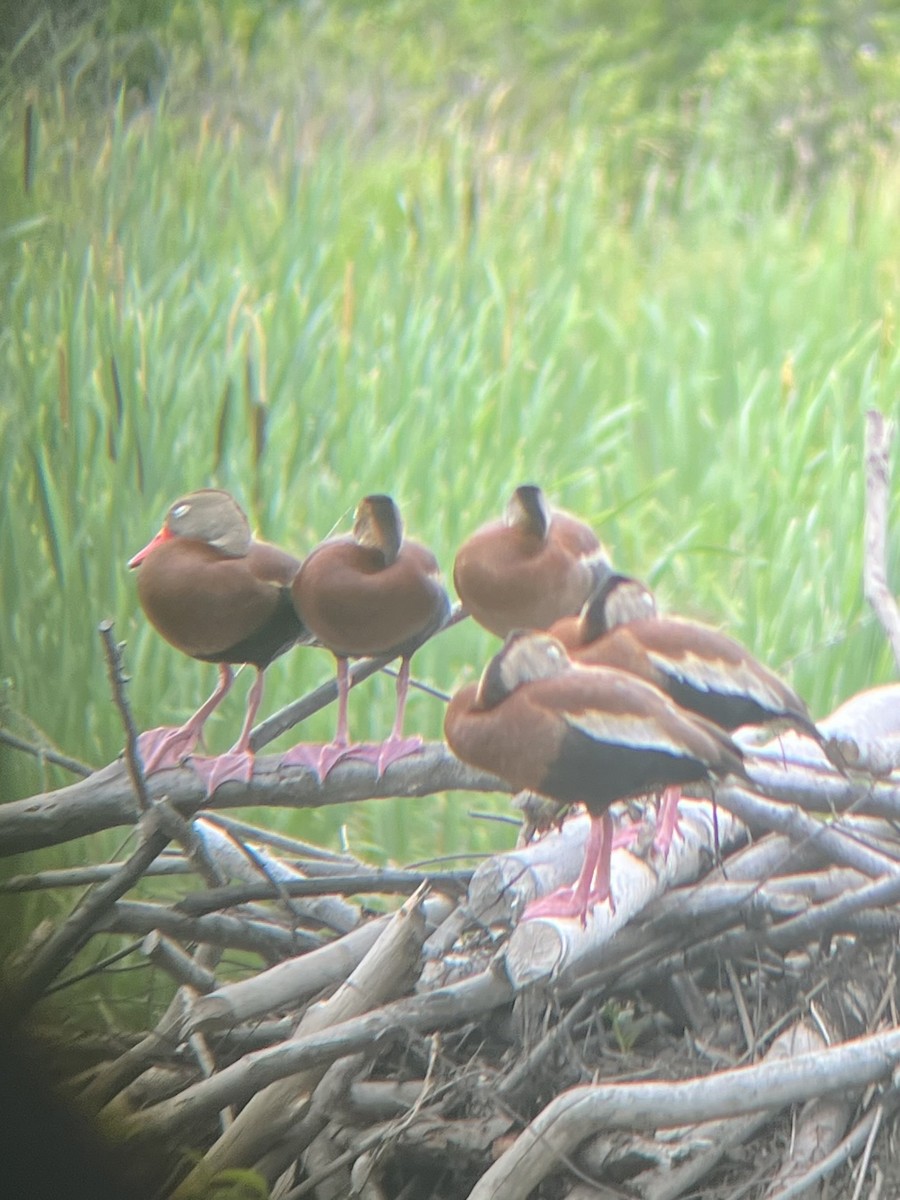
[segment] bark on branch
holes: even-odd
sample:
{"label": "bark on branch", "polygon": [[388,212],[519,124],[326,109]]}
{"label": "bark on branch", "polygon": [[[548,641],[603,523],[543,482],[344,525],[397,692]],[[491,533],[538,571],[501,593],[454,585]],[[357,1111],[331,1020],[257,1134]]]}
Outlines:
{"label": "bark on branch", "polygon": [[[277,807],[313,808],[380,798],[421,797],[448,790],[510,792],[508,787],[492,775],[472,770],[449,753],[443,743],[429,743],[415,755],[391,765],[379,779],[369,764],[351,760],[340,763],[322,784],[314,774],[301,767],[283,768],[277,755],[257,758],[252,779],[247,785],[232,781],[219,788],[211,800],[207,798],[202,780],[187,766],[161,771],[146,781],[151,802],[165,797],[184,816],[193,815],[203,807],[214,810],[263,805]],[[129,776],[119,760],[73,785],[0,806],[0,858],[62,843],[109,828],[134,825],[140,815]]]}
{"label": "bark on branch", "polygon": [[[455,758],[442,743],[428,743],[415,755],[391,765],[379,779],[369,764],[351,760],[340,763],[322,784],[305,768],[281,766],[278,756],[258,757],[252,780],[246,785],[232,781],[219,788],[212,799],[206,797],[202,780],[187,766],[161,771],[146,781],[151,802],[165,797],[182,816],[193,816],[202,808],[214,811],[251,806],[313,808],[382,798],[423,797],[449,790],[510,793],[511,788],[490,774],[473,770]],[[0,806],[0,857],[31,851],[111,828],[133,825],[140,816],[130,779],[119,761],[72,785]],[[777,767],[751,761],[751,771],[769,795],[814,812],[838,813],[849,810],[900,820],[900,786],[887,781],[851,780],[819,768]],[[755,822],[747,815],[742,789],[724,788],[717,792],[718,801],[751,824],[764,829],[767,819]]]}

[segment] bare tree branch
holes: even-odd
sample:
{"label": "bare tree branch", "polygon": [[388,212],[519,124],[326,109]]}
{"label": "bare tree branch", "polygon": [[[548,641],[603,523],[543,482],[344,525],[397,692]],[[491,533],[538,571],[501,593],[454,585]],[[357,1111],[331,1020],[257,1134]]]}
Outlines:
{"label": "bare tree branch", "polygon": [[191,893],[176,904],[176,911],[194,916],[216,911],[252,901],[276,898],[281,892],[288,897],[318,896],[324,893],[345,895],[374,893],[410,895],[425,883],[438,890],[448,890],[458,894],[464,890],[472,875],[471,870],[440,872],[416,872],[385,869],[350,875],[286,881],[277,889],[263,879],[257,885],[236,885]]}
{"label": "bare tree branch", "polygon": [[138,746],[138,733],[128,701],[125,689],[127,680],[123,670],[121,653],[124,645],[114,642],[112,621],[106,620],[99,625],[99,632],[103,642],[109,679],[114,701],[121,717],[125,733],[124,757],[141,812],[147,812],[150,804],[143,767]]}
{"label": "bare tree branch", "polygon": [[[123,863],[99,863],[83,867],[51,869],[30,874],[21,874],[0,880],[0,894],[21,893],[48,889],[90,886],[108,880],[120,870]],[[193,870],[185,857],[172,855],[159,858],[149,865],[145,873],[147,877],[187,875]]]}
{"label": "bare tree branch", "polygon": [[17,736],[6,729],[0,728],[0,741],[18,750],[61,767],[66,770],[83,778],[90,776],[94,769],[81,761],[65,755],[54,749],[30,742]]}
{"label": "bare tree branch", "polygon": [[144,936],[156,929],[183,942],[197,942],[243,950],[274,959],[306,950],[313,950],[322,945],[322,938],[303,930],[288,929],[269,921],[255,920],[248,917],[215,913],[197,917],[180,914],[165,906],[147,902],[118,900],[110,909],[99,916],[87,936],[95,932],[118,932]]}
{"label": "bare tree branch", "polygon": [[[428,743],[416,754],[392,764],[379,779],[370,764],[349,760],[339,763],[323,784],[304,767],[283,768],[277,755],[256,760],[253,777],[247,785],[232,780],[218,789],[211,801],[207,798],[203,781],[187,766],[161,771],[146,781],[151,801],[166,797],[182,815],[194,815],[201,807],[214,810],[259,805],[302,808],[313,808],[379,798],[428,796],[441,791],[458,790],[510,792],[508,786],[487,773],[472,770],[449,753],[443,743]],[[55,845],[112,827],[133,826],[139,815],[130,781],[120,762],[116,762],[73,785],[0,806],[0,857]],[[898,813],[900,809],[900,793],[897,789]]]}
{"label": "bare tree branch", "polygon": [[[341,761],[323,784],[303,767],[283,767],[278,756],[257,758],[252,779],[247,784],[231,781],[219,788],[211,800],[207,798],[202,780],[187,766],[161,771],[146,781],[151,801],[166,797],[180,814],[191,817],[202,807],[213,811],[253,805],[306,808],[392,797],[422,797],[449,790],[510,793],[511,789],[494,776],[471,769],[451,755],[443,743],[428,743],[416,754],[392,764],[379,779],[369,764],[352,760]],[[73,785],[0,806],[0,857],[58,844],[108,828],[133,825],[139,816],[130,780],[118,761]],[[836,774],[753,765],[753,773],[768,794],[798,807],[788,813],[734,786],[717,789],[718,801],[758,831],[768,828],[770,818],[796,829],[801,807],[814,812],[838,813],[850,810],[889,818],[900,819],[900,785],[885,781],[851,781]],[[817,823],[804,824],[806,837],[818,828],[824,845],[835,832]],[[872,874],[879,874],[888,866],[885,856],[872,852]]]}

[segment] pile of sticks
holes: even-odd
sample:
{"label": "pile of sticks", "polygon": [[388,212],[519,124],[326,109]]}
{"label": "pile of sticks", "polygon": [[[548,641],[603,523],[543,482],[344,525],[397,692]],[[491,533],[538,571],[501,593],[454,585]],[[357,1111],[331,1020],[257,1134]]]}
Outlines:
{"label": "pile of sticks", "polygon": [[[3,881],[4,892],[90,885],[82,902],[9,972],[7,1014],[21,1020],[67,971],[91,937],[117,932],[128,939],[122,952],[146,956],[177,985],[167,1011],[139,1037],[112,1036],[67,1088],[90,1111],[109,1119],[152,1169],[157,1195],[201,1195],[212,1174],[252,1166],[280,1196],[526,1197],[546,1179],[541,1195],[589,1196],[597,1180],[628,1181],[629,1195],[651,1198],[683,1195],[704,1179],[735,1180],[767,1166],[759,1195],[799,1196],[797,1181],[837,1170],[872,1146],[894,1104],[893,1071],[900,1063],[893,956],[900,920],[900,786],[889,777],[845,779],[797,737],[754,755],[753,775],[766,795],[735,787],[717,791],[718,819],[708,798],[683,801],[680,832],[666,861],[653,858],[650,815],[646,845],[615,852],[615,911],[598,906],[584,929],[576,920],[517,922],[525,903],[577,871],[588,821],[576,815],[542,838],[467,872],[380,871],[224,815],[232,805],[334,800],[377,792],[417,793],[428,778],[444,789],[499,787],[457,763],[440,743],[391,768],[376,788],[366,763],[342,763],[323,787],[298,768],[279,775],[276,760],[261,759],[252,785],[225,784],[210,808],[188,769],[151,778],[142,814],[123,763],[69,787],[0,808],[0,845],[31,849],[99,829],[136,821],[137,848],[126,862],[28,874]],[[860,694],[823,725],[900,762],[900,685]],[[409,896],[397,912],[375,916],[364,907],[371,896]],[[736,1163],[737,1149],[766,1129],[766,1156]],[[772,1139],[771,1122],[797,1106],[792,1134]],[[232,950],[252,964],[237,976],[223,965]],[[138,881],[145,899],[128,898]]]}
{"label": "pile of sticks", "polygon": [[[53,1045],[63,1091],[125,1143],[150,1196],[208,1196],[213,1177],[249,1168],[279,1197],[462,1200],[629,1196],[653,1200],[689,1195],[791,1197],[819,1195],[823,1179],[845,1197],[898,1194],[900,1182],[892,1140],[900,1074],[895,948],[900,925],[900,684],[854,696],[819,726],[847,748],[858,769],[839,775],[814,745],[793,734],[747,752],[754,788],[730,786],[682,802],[681,828],[664,862],[652,850],[652,802],[637,814],[647,837],[613,858],[614,910],[600,905],[587,920],[519,920],[526,902],[575,876],[589,822],[581,815],[467,871],[381,870],[226,815],[242,805],[306,807],[452,790],[503,791],[501,782],[463,766],[439,742],[391,766],[379,780],[364,762],[344,761],[322,784],[307,772],[260,755],[250,784],[226,783],[209,802],[197,777],[185,768],[143,779],[129,731],[125,759],[55,792],[0,806],[0,854],[33,852],[117,827],[134,831],[134,849],[124,861],[29,873],[0,881],[0,892],[85,889],[66,915],[5,966],[2,1020]],[[120,948],[101,966],[141,955],[171,979],[171,1001],[143,1029],[87,1038],[42,1022],[45,998],[83,969],[79,956],[94,938],[120,934]],[[107,627],[103,632],[114,690],[122,691],[118,650]]]}

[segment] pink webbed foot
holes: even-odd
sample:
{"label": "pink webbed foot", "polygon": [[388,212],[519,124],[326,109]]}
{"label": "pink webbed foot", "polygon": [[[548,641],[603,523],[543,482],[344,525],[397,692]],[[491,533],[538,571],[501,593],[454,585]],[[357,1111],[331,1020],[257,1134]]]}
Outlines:
{"label": "pink webbed foot", "polygon": [[419,736],[405,738],[397,738],[391,737],[381,744],[377,762],[378,777],[393,763],[416,753],[421,750],[425,741]]}
{"label": "pink webbed foot", "polygon": [[283,753],[280,759],[280,764],[286,766],[299,766],[315,774],[321,780],[319,773],[319,759],[324,748],[321,744],[305,743],[299,743]]}
{"label": "pink webbed foot", "polygon": [[286,766],[301,766],[315,774],[321,784],[340,760],[353,756],[356,747],[343,743],[332,742],[327,744],[301,743],[282,754],[281,763]]}
{"label": "pink webbed foot", "polygon": [[184,759],[192,753],[199,741],[199,731],[189,726],[161,727],[141,733],[138,738],[138,749],[143,764],[144,774],[148,776],[162,769],[181,765]]}
{"label": "pink webbed foot", "polygon": [[401,739],[389,739],[382,743],[352,743],[348,744],[330,743],[325,745],[311,744],[300,744],[285,752],[281,759],[282,764],[288,766],[302,766],[316,774],[320,782],[324,782],[331,770],[341,761],[352,760],[367,762],[374,766],[379,778],[390,764],[420,750],[424,743],[420,737]]}
{"label": "pink webbed foot", "polygon": [[593,819],[585,849],[585,857],[581,872],[574,886],[560,888],[549,895],[527,904],[522,919],[578,917],[583,927],[587,925],[587,915],[597,904],[608,903],[612,914],[616,911],[610,880],[612,850],[630,846],[639,837],[639,825],[630,825],[613,833],[612,821],[607,813],[600,818]]}
{"label": "pink webbed foot", "polygon": [[367,751],[365,755],[352,754],[353,758],[365,758],[366,762],[373,762],[380,779],[392,762],[397,762],[421,749],[425,744],[419,736],[412,738],[388,738],[382,744],[372,746],[371,753]]}
{"label": "pink webbed foot", "polygon": [[528,903],[523,913],[522,920],[529,920],[539,918],[578,918],[584,927],[587,922],[587,914],[591,905],[589,897],[579,896],[577,887],[562,887],[546,896]]}
{"label": "pink webbed foot", "polygon": [[192,757],[189,764],[204,781],[207,788],[207,796],[211,797],[219,786],[229,781],[248,783],[252,776],[255,755],[249,750],[233,750],[214,757]]}
{"label": "pink webbed foot", "polygon": [[[228,664],[219,664],[219,684],[207,701],[180,727],[161,727],[139,734],[138,747],[145,775],[149,775],[164,768],[178,766],[193,752],[200,740],[206,722],[225,697],[232,686],[233,672]],[[248,709],[248,720],[254,715],[260,699],[262,672],[251,694],[251,703]]]}
{"label": "pink webbed foot", "polygon": [[595,881],[595,885],[592,889],[585,905],[585,915],[582,919],[582,925],[586,924],[586,914],[592,911],[595,906],[599,904],[608,903],[611,915],[616,915],[616,905],[611,889],[611,881],[607,879],[599,882]]}
{"label": "pink webbed foot", "polygon": [[362,745],[332,743],[321,747],[318,766],[318,773],[320,781],[324,782],[332,770],[342,761],[356,756],[355,751],[365,751],[366,747]]}
{"label": "pink webbed foot", "polygon": [[409,738],[391,737],[379,744],[358,743],[349,747],[344,757],[371,763],[375,768],[379,778],[390,764],[413,754],[420,750],[424,744],[423,739],[417,736]]}
{"label": "pink webbed foot", "polygon": [[405,738],[399,737],[392,737],[381,743],[351,743],[336,752],[333,760],[321,774],[322,780],[338,761],[349,760],[361,761],[373,765],[379,778],[389,765],[420,750],[424,743],[420,737]]}
{"label": "pink webbed foot", "polygon": [[592,890],[586,897],[580,895],[578,886],[560,888],[546,896],[528,903],[521,919],[526,920],[538,918],[571,918],[576,917],[580,920],[582,927],[586,927],[588,915],[596,905],[607,903],[613,916],[616,912],[616,907],[610,884],[607,882]]}

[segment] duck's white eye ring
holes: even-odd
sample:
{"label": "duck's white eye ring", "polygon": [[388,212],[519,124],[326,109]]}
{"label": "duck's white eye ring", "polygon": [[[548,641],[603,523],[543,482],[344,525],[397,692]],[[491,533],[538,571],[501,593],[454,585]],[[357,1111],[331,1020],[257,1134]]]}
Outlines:
{"label": "duck's white eye ring", "polygon": [[190,504],[184,503],[176,506],[172,511],[172,518],[179,519],[185,516],[190,511]]}

